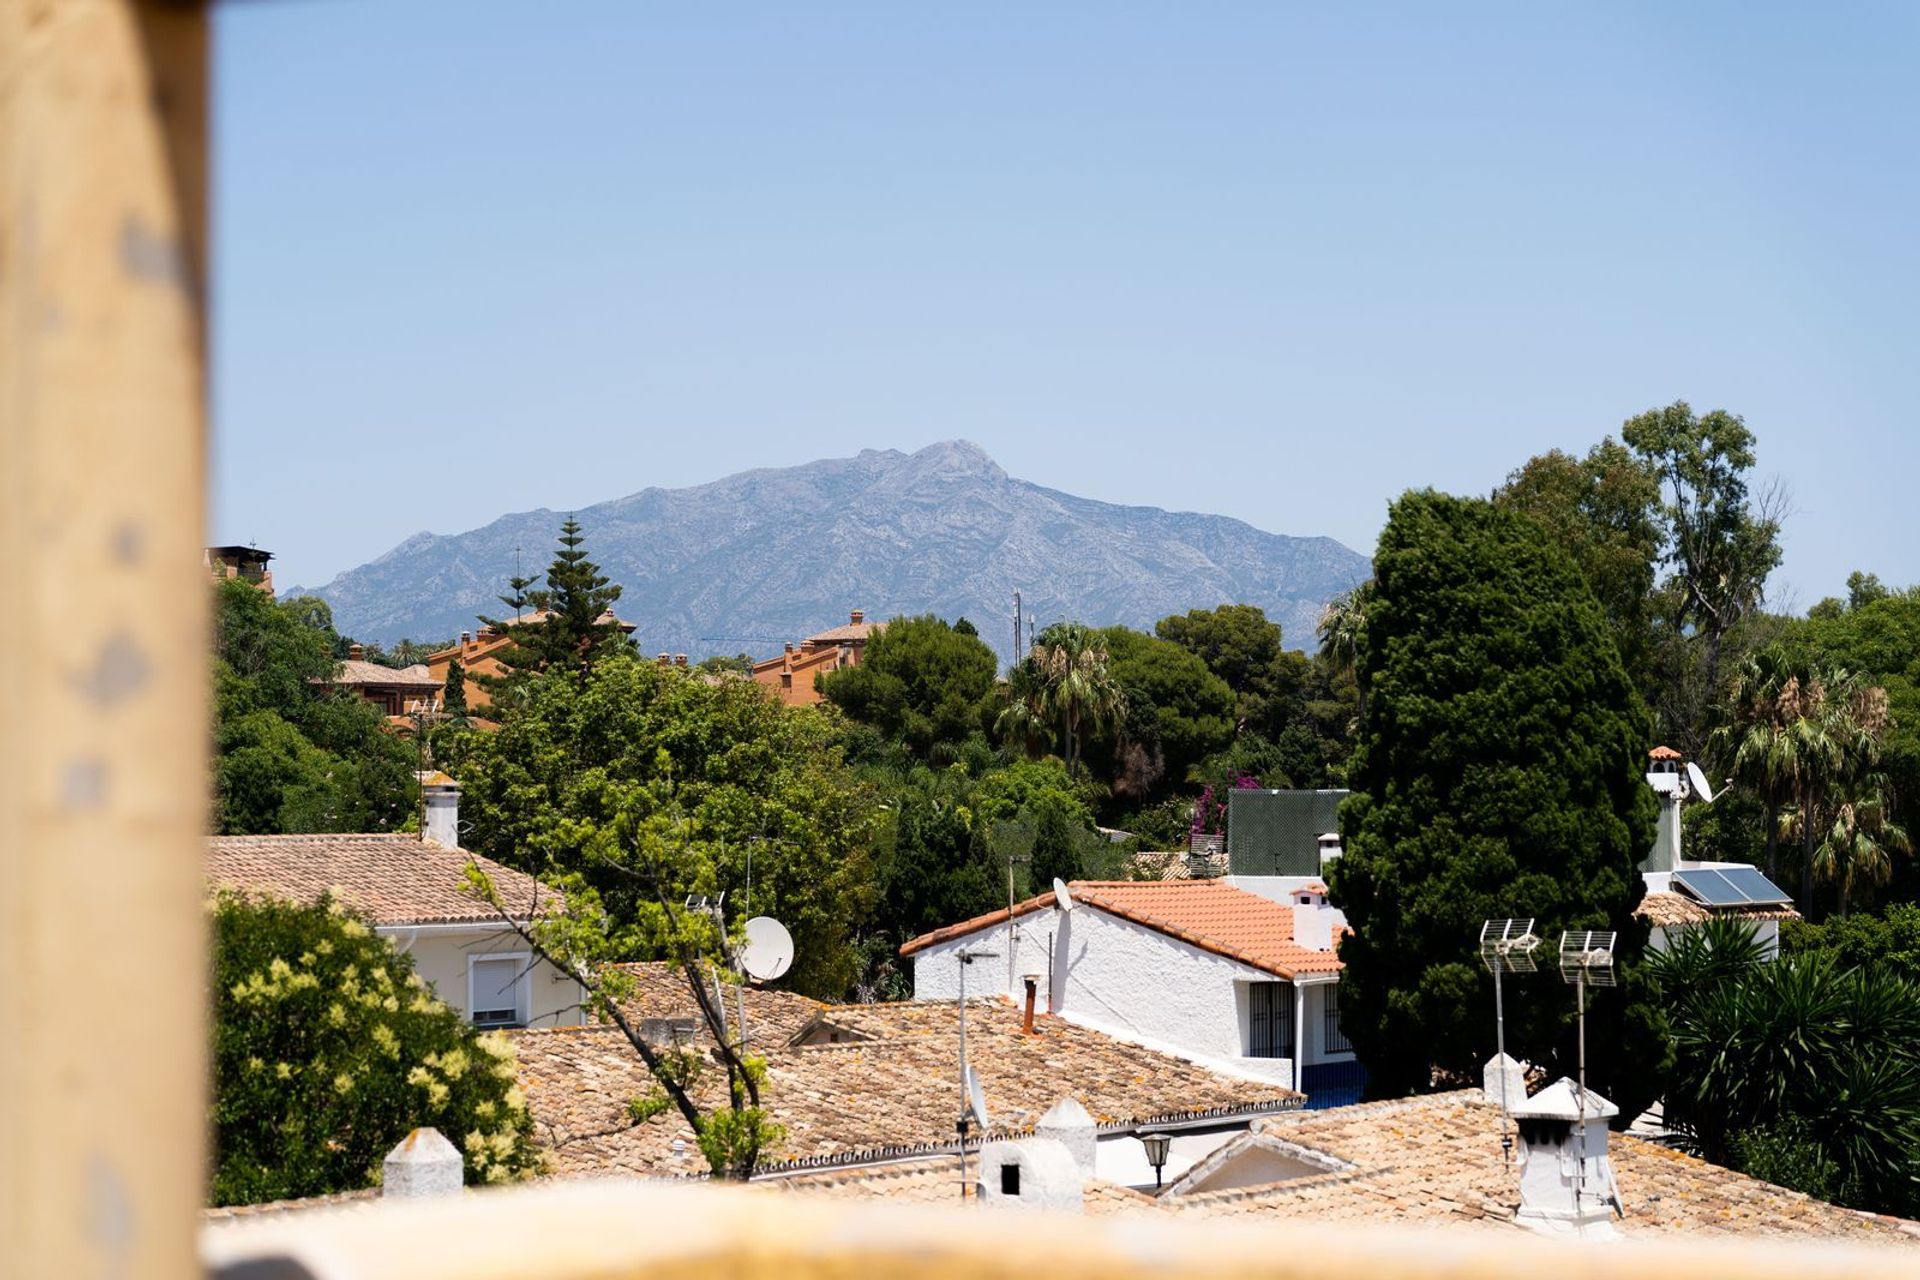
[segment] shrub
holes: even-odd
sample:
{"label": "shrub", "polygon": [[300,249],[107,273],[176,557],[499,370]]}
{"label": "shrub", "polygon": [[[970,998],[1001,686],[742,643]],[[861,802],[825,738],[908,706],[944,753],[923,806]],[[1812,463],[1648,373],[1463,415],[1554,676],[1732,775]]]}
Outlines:
{"label": "shrub", "polygon": [[310,905],[224,893],[211,903],[213,943],[214,1168],[211,1195],[215,1204],[253,1203],[355,1190],[378,1184],[384,1155],[415,1126],[434,1126],[464,1150],[468,1182],[498,1182],[526,1176],[538,1163],[511,1045],[501,1033],[481,1035],[432,994],[415,972],[410,958],[397,953],[361,919],[330,900]]}

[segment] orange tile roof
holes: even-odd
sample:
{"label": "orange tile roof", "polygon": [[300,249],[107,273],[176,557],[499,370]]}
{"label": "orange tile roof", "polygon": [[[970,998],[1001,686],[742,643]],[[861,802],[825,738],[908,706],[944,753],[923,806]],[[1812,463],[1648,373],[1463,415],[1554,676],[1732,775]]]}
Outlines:
{"label": "orange tile roof", "polygon": [[329,683],[344,686],[381,686],[412,689],[435,689],[443,683],[432,676],[425,664],[418,664],[402,669],[358,659],[347,659],[338,663],[338,671]]}
{"label": "orange tile roof", "polygon": [[[1073,899],[1183,941],[1198,948],[1289,979],[1303,973],[1338,973],[1342,967],[1335,952],[1309,949],[1294,941],[1294,908],[1229,885],[1223,879],[1149,881],[1075,881],[1069,886]],[[924,934],[906,943],[899,952],[904,958],[930,946],[1004,922],[1010,913],[1005,908]],[[1017,917],[1055,905],[1051,891],[1015,905],[1011,915]]]}
{"label": "orange tile roof", "polygon": [[1667,891],[1646,893],[1633,915],[1648,920],[1653,926],[1666,927],[1700,924],[1717,917],[1751,921],[1775,921],[1801,918],[1792,907],[1743,909],[1711,909],[1680,893]]}
{"label": "orange tile roof", "polygon": [[553,900],[557,895],[529,876],[482,857],[409,834],[294,834],[290,835],[210,837],[205,876],[215,886],[310,902],[330,891],[381,925],[499,923],[498,912],[466,889],[466,868],[473,863],[485,871],[510,907],[531,906],[536,899]]}
{"label": "orange tile roof", "polygon": [[1651,759],[1661,761],[1676,761],[1684,758],[1681,753],[1669,747],[1663,745],[1654,747],[1648,754]]}

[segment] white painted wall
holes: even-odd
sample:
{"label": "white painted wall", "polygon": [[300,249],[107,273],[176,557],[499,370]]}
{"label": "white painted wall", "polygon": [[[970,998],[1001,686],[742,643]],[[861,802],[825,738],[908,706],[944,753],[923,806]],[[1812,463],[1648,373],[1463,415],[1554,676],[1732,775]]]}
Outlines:
{"label": "white painted wall", "polygon": [[[1753,931],[1756,939],[1761,945],[1763,959],[1772,960],[1778,957],[1780,944],[1778,920],[1745,921]],[[1668,950],[1674,935],[1693,926],[1686,925],[1672,926],[1655,926],[1650,930],[1648,947],[1655,952]]]}
{"label": "white painted wall", "polygon": [[[914,955],[915,999],[956,999],[959,989],[960,950],[997,951],[997,958],[974,961],[967,974],[967,995],[1007,994],[1017,1001],[1024,997],[1021,974],[1040,973],[1038,1007],[1100,1031],[1241,1075],[1292,1086],[1294,1076],[1292,1060],[1247,1057],[1248,983],[1274,981],[1275,977],[1082,903],[1069,915],[1049,908],[1017,919],[1018,939],[1006,922],[926,948]],[[1317,1005],[1310,1002],[1303,1032],[1317,1035]],[[1015,957],[1011,984],[1006,960]]]}
{"label": "white painted wall", "polygon": [[[526,951],[526,944],[515,935],[495,924],[479,924],[470,929],[453,930],[429,926],[415,929],[404,926],[381,927],[378,931],[398,949],[412,957],[419,976],[433,987],[438,997],[466,1017],[469,1012],[469,956]],[[579,1006],[584,994],[577,984],[543,961],[527,975],[530,1026],[580,1025],[586,1016]]]}

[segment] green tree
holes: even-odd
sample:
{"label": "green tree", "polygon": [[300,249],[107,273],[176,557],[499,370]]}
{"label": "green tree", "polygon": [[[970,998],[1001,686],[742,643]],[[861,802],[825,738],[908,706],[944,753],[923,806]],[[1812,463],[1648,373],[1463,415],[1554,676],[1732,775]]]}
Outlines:
{"label": "green tree", "polygon": [[1063,806],[1043,803],[1039,808],[1035,823],[1032,851],[1031,879],[1035,889],[1051,884],[1053,880],[1071,881],[1081,877],[1079,844],[1074,827]]}
{"label": "green tree", "polygon": [[473,734],[453,772],[463,785],[463,819],[471,819],[468,847],[569,889],[592,888],[608,915],[611,954],[628,959],[673,957],[676,935],[650,884],[634,878],[637,859],[675,904],[690,894],[727,895],[728,913],[777,915],[794,934],[798,953],[788,980],[795,989],[829,998],[844,996],[855,975],[851,936],[873,907],[877,798],[840,759],[841,719],[831,708],[786,708],[749,681],[716,682],[624,654],[604,657],[579,678],[570,669],[528,679],[492,734]]}
{"label": "green tree", "polygon": [[1797,764],[1796,748],[1790,725],[1782,713],[1781,694],[1793,672],[1787,653],[1776,645],[1748,654],[1734,671],[1721,712],[1721,723],[1708,741],[1714,756],[1728,764],[1737,783],[1759,801],[1764,810],[1766,862],[1770,878],[1779,876],[1779,825],[1781,809],[1794,800]]}
{"label": "green tree", "polygon": [[1359,679],[1361,670],[1359,660],[1365,645],[1368,610],[1375,591],[1374,580],[1370,580],[1335,597],[1323,609],[1317,625],[1318,655],[1334,672],[1354,674],[1358,690],[1356,719],[1364,719],[1366,696],[1365,683]]}
{"label": "green tree", "polygon": [[1759,609],[1767,578],[1780,562],[1778,498],[1773,493],[1751,494],[1747,478],[1755,463],[1754,436],[1739,417],[1719,409],[1697,417],[1684,400],[1631,418],[1621,429],[1626,446],[1657,473],[1662,490],[1666,542],[1664,560],[1670,570],[1665,615],[1669,630],[1662,662],[1668,692],[1661,708],[1662,724],[1689,754],[1700,754],[1709,710],[1718,697],[1726,645],[1733,632]]}
{"label": "green tree", "polygon": [[1096,642],[1107,654],[1106,671],[1125,709],[1126,719],[1109,726],[1109,736],[1090,731],[1088,737],[1107,747],[1111,729],[1126,724],[1129,737],[1150,741],[1161,757],[1166,776],[1178,785],[1187,782],[1193,769],[1206,757],[1225,748],[1234,737],[1235,692],[1198,655],[1181,645],[1123,627],[1109,627],[1096,633]]}
{"label": "green tree", "polygon": [[[1608,1060],[1608,1051],[1654,1041],[1651,1012],[1632,1001],[1631,969],[1646,933],[1630,916],[1643,887],[1637,868],[1654,835],[1655,802],[1642,777],[1647,715],[1615,651],[1605,619],[1576,565],[1529,521],[1490,502],[1411,492],[1394,504],[1375,555],[1376,578],[1358,653],[1360,681],[1372,694],[1349,774],[1354,793],[1342,806],[1345,854],[1329,868],[1332,892],[1354,931],[1343,942],[1342,1021],[1380,1096],[1429,1088],[1434,1069],[1467,1076],[1492,1054],[1492,990],[1475,952],[1478,927],[1487,917],[1534,917],[1545,939],[1577,926],[1620,929],[1626,990],[1600,996],[1592,1016],[1605,1028],[1592,1073],[1627,1111],[1654,1086],[1649,1065]],[[1508,1043],[1526,1055],[1572,1067],[1566,1004],[1545,1000],[1507,1008]]]}
{"label": "green tree", "polygon": [[466,691],[466,671],[459,657],[455,656],[450,659],[444,685],[442,708],[449,717],[463,720],[469,713]]}
{"label": "green tree", "polygon": [[213,903],[213,1203],[243,1204],[356,1190],[378,1184],[383,1156],[415,1126],[433,1126],[463,1149],[468,1182],[498,1182],[526,1176],[537,1169],[531,1121],[518,1086],[512,1044],[500,1033],[482,1036],[432,994],[414,972],[413,963],[336,902],[308,905],[223,894]]}
{"label": "green tree", "polygon": [[1803,665],[1789,671],[1776,698],[1777,713],[1784,727],[1783,761],[1791,779],[1797,808],[1788,818],[1800,839],[1802,852],[1800,910],[1811,912],[1819,842],[1832,819],[1832,808],[1846,788],[1863,778],[1878,764],[1879,744],[1890,721],[1886,693],[1845,669]]}
{"label": "green tree", "polygon": [[939,754],[949,761],[957,744],[980,732],[981,722],[994,689],[998,663],[993,651],[971,633],[963,632],[930,614],[912,618],[897,618],[871,636],[858,664],[827,675],[820,680],[821,693],[851,718],[872,725],[925,761]]}
{"label": "green tree", "polygon": [[1536,522],[1576,561],[1607,617],[1621,660],[1646,694],[1651,694],[1655,576],[1664,545],[1665,526],[1660,477],[1652,465],[1609,436],[1580,460],[1558,450],[1534,457],[1513,473],[1494,495],[1495,503],[1521,512]]}
{"label": "green tree", "polygon": [[278,604],[246,582],[227,580],[215,585],[214,669],[215,825],[222,834],[387,830],[403,825],[412,810],[414,751],[386,731],[384,718],[369,704],[328,684],[339,666],[333,655],[338,636],[325,624],[330,615],[319,602],[299,598]]}
{"label": "green tree", "polygon": [[1063,757],[1071,774],[1079,768],[1086,735],[1110,725],[1126,714],[1125,696],[1109,669],[1109,656],[1100,634],[1082,623],[1055,623],[1041,632],[1025,664],[1029,668],[1019,686],[1031,703],[1021,718],[1024,723],[1050,722],[1058,727]]}
{"label": "green tree", "polygon": [[1814,855],[1815,874],[1837,886],[1839,915],[1848,916],[1856,886],[1879,886],[1892,878],[1892,855],[1912,853],[1912,841],[1904,828],[1890,819],[1886,778],[1877,772],[1850,780],[1836,797],[1831,820]]}
{"label": "green tree", "polygon": [[[496,656],[508,674],[484,677],[482,681],[498,703],[500,693],[525,676],[557,669],[573,672],[580,681],[602,657],[633,652],[633,646],[610,611],[622,592],[587,554],[581,526],[570,516],[562,525],[555,554],[542,589],[531,590],[529,578],[511,578],[509,594],[500,599],[516,608],[515,620],[481,618],[485,625],[506,635],[511,643]],[[528,605],[536,612],[522,619],[517,611]]]}
{"label": "green tree", "polygon": [[1910,983],[1920,984],[1920,904],[1900,902],[1888,905],[1883,914],[1856,913],[1819,923],[1802,920],[1784,922],[1781,934],[1782,953],[1799,956],[1826,955],[1841,969],[1861,969],[1884,972]]}
{"label": "green tree", "polygon": [[1679,933],[1667,951],[1650,955],[1646,969],[1665,1008],[1674,1054],[1666,1095],[1665,1121],[1709,1160],[1734,1164],[1760,1177],[1785,1167],[1800,1187],[1853,1207],[1906,1215],[1920,1204],[1920,990],[1887,971],[1842,968],[1826,955],[1791,954],[1766,964],[1744,925],[1723,919]]}

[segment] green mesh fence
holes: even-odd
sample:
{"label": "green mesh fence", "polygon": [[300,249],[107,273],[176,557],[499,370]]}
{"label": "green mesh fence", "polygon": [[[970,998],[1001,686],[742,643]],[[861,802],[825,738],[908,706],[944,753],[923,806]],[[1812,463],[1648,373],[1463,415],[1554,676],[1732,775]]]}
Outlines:
{"label": "green mesh fence", "polygon": [[1348,793],[1344,790],[1278,791],[1245,789],[1228,791],[1227,852],[1230,872],[1240,875],[1319,875],[1319,835],[1338,830],[1337,807]]}

